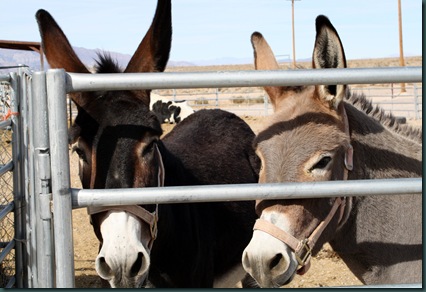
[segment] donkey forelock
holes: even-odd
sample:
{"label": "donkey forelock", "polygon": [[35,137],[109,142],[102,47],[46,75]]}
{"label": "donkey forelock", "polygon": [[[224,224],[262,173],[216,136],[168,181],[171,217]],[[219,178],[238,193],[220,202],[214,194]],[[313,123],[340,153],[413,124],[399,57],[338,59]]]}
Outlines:
{"label": "donkey forelock", "polygon": [[97,59],[95,67],[96,73],[122,73],[123,69],[119,66],[118,62],[114,59],[112,57],[109,53],[105,52],[97,52],[98,61]]}

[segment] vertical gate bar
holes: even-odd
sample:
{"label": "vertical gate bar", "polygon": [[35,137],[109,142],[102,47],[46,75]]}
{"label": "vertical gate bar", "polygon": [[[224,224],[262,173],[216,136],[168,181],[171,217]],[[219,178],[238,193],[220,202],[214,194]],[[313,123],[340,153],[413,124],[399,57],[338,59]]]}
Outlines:
{"label": "vertical gate bar", "polygon": [[37,255],[36,234],[35,223],[36,225],[34,189],[33,187],[34,177],[34,172],[32,156],[29,152],[31,152],[33,147],[31,140],[31,133],[30,129],[31,113],[30,108],[32,100],[31,101],[29,87],[31,83],[29,79],[29,72],[26,65],[20,65],[18,72],[20,83],[19,89],[20,91],[19,114],[21,122],[21,138],[20,149],[22,165],[20,170],[22,179],[21,184],[22,196],[24,209],[22,215],[23,222],[25,222],[26,242],[26,252],[24,255],[24,261],[27,263],[26,270],[28,281],[28,288],[36,288],[38,287],[33,285],[37,282],[37,268],[36,261]]}
{"label": "vertical gate bar", "polygon": [[67,98],[69,110],[69,125],[72,125],[72,102],[70,98]]}
{"label": "vertical gate bar", "polygon": [[50,188],[50,171],[49,146],[47,108],[46,76],[45,72],[35,72],[33,75],[33,97],[32,110],[33,114],[32,131],[33,132],[34,164],[35,175],[34,182],[34,195],[36,198],[36,208],[37,235],[37,279],[38,288],[53,288],[53,255],[51,215],[50,204],[51,197]]}
{"label": "vertical gate bar", "polygon": [[420,119],[419,115],[419,111],[418,98],[417,86],[414,82],[413,85],[414,101],[415,117],[416,120]]}
{"label": "vertical gate bar", "polygon": [[49,136],[51,156],[51,174],[53,201],[53,222],[54,228],[55,262],[56,288],[74,288],[75,284],[74,275],[74,256],[73,245],[72,222],[72,207],[71,198],[70,179],[67,124],[66,89],[66,75],[64,69],[52,69],[47,71],[47,90],[48,106]]}
{"label": "vertical gate bar", "polygon": [[264,106],[264,116],[267,116],[268,114],[268,97],[265,92],[264,94],[263,92]]}
{"label": "vertical gate bar", "polygon": [[[12,154],[14,163],[13,180],[13,188],[15,209],[14,210],[14,219],[15,231],[14,240],[16,241],[15,246],[15,272],[17,288],[27,288],[28,284],[24,279],[24,256],[24,224],[22,217],[22,205],[21,174],[20,168],[21,170],[22,165],[20,149],[21,139],[21,126],[20,119],[17,115],[12,115],[12,129],[13,133]],[[11,112],[19,112],[19,78],[17,73],[13,72],[10,73],[11,95]]]}

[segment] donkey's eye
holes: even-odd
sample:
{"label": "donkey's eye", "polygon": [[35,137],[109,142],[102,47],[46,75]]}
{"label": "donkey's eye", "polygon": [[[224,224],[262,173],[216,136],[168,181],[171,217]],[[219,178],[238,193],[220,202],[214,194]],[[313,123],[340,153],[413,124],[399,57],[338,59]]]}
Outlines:
{"label": "donkey's eye", "polygon": [[332,159],[330,156],[324,156],[324,158],[323,156],[319,162],[318,162],[310,169],[311,171],[317,169],[322,169],[326,168],[328,164],[329,164]]}
{"label": "donkey's eye", "polygon": [[75,145],[72,149],[72,152],[74,152],[78,155],[80,159],[86,162],[87,162],[86,156],[83,150],[79,148],[76,146]]}
{"label": "donkey's eye", "polygon": [[142,151],[142,156],[144,156],[152,152],[154,148],[153,149],[155,142],[156,141],[153,141],[150,143],[145,147],[144,148]]}

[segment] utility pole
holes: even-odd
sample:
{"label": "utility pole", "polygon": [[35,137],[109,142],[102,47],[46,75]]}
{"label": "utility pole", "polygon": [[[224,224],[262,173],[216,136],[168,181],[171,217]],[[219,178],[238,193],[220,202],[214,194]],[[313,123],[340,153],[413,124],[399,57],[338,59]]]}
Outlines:
{"label": "utility pole", "polygon": [[[400,60],[400,66],[403,67],[405,66],[403,50],[403,45],[402,26],[402,19],[401,4],[401,0],[398,0],[398,12],[399,30],[399,42]],[[405,85],[405,83],[401,83],[401,92],[406,92]]]}
{"label": "utility pole", "polygon": [[286,0],[292,2],[292,46],[293,58],[293,62],[292,64],[294,69],[296,68],[296,64],[295,47],[295,38],[294,21],[294,1],[301,1],[299,0]]}

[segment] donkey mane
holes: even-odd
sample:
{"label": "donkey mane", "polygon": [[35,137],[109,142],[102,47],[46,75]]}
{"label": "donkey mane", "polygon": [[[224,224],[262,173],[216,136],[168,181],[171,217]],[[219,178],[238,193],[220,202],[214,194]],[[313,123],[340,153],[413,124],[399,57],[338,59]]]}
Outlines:
{"label": "donkey mane", "polygon": [[[402,135],[421,144],[423,143],[422,136],[422,129],[403,124],[397,121],[396,117],[391,113],[386,111],[380,107],[376,105],[376,106],[373,105],[371,100],[367,99],[363,93],[355,93],[348,89],[345,99],[354,106],[369,116],[373,118],[379,122],[384,126],[398,134]],[[307,87],[305,86],[294,86],[290,88],[298,92]],[[302,65],[297,65],[295,69],[306,69],[306,67]],[[299,88],[298,90],[295,88]]]}
{"label": "donkey mane", "polygon": [[422,143],[422,129],[403,124],[397,121],[396,117],[391,113],[386,111],[377,105],[373,106],[372,102],[366,98],[364,94],[355,93],[349,92],[351,93],[346,95],[346,100],[354,106],[369,116],[379,121],[382,125],[395,132],[419,143]]}
{"label": "donkey mane", "polygon": [[94,60],[96,61],[95,68],[95,72],[98,73],[122,73],[123,71],[118,64],[118,62],[114,59],[112,57],[109,52],[97,52],[96,55],[97,53],[98,60]]}

